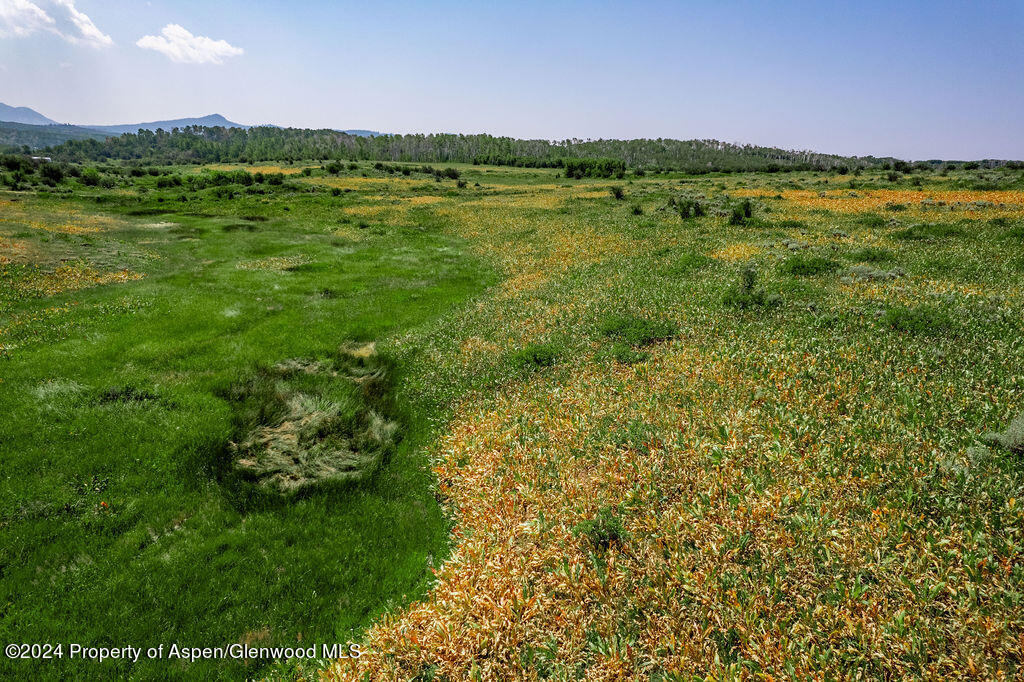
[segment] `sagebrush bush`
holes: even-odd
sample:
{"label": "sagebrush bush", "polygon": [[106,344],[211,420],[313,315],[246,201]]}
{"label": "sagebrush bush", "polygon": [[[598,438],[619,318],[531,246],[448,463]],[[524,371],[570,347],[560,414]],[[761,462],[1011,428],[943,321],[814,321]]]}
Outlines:
{"label": "sagebrush bush", "polygon": [[1017,454],[1024,454],[1024,413],[1020,413],[1003,431],[990,433],[986,435],[985,439],[989,442]]}
{"label": "sagebrush bush", "polygon": [[609,192],[612,197],[617,200],[621,200],[624,199],[625,193],[624,188],[620,186],[613,186],[609,188]]}

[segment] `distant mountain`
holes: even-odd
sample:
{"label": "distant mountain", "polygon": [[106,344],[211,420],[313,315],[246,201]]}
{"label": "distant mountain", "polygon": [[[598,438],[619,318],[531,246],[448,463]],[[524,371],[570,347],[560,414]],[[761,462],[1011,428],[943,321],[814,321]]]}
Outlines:
{"label": "distant mountain", "polygon": [[[27,107],[15,107],[0,103],[0,125],[3,129],[0,133],[0,144],[21,146],[26,145],[34,148],[59,144],[67,140],[87,139],[92,138],[101,140],[108,136],[116,136],[125,133],[135,134],[141,129],[153,131],[160,129],[167,131],[190,126],[250,129],[254,127],[280,127],[272,124],[253,126],[233,122],[218,114],[196,117],[125,124],[99,125],[69,125],[61,124]],[[371,137],[382,136],[380,132],[361,129],[341,130],[336,131],[359,137]],[[6,126],[6,122],[34,126],[50,126],[46,131]]]}
{"label": "distant mountain", "polygon": [[348,130],[339,130],[339,132],[343,132],[347,134],[356,136],[365,137],[371,137],[380,136],[383,134],[377,131],[358,129],[352,129]]}
{"label": "distant mountain", "polygon": [[94,139],[102,141],[108,137],[109,133],[98,131],[76,126],[55,124],[45,125],[35,125],[12,122],[0,122],[0,146],[7,146],[18,147],[27,146],[33,149],[58,145],[69,140],[75,140]]}
{"label": "distant mountain", "polygon": [[232,122],[219,114],[212,114],[203,117],[187,118],[129,124],[107,125],[89,125],[83,127],[117,135],[124,133],[135,133],[140,129],[155,131],[159,128],[168,131],[176,127],[181,128],[192,126],[239,128],[248,129],[250,126]]}
{"label": "distant mountain", "polygon": [[34,125],[55,125],[57,122],[42,115],[30,108],[26,107],[15,107],[0,103],[0,121]]}

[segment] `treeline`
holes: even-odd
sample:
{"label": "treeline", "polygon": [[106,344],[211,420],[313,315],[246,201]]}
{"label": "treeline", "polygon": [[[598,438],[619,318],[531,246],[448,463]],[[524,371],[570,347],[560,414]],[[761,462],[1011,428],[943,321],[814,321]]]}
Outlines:
{"label": "treeline", "polygon": [[[572,164],[576,159],[611,160],[626,168],[646,170],[680,170],[688,172],[814,170],[875,167],[895,159],[846,157],[749,145],[738,145],[712,140],[637,139],[633,140],[525,140],[487,135],[420,134],[361,137],[336,131],[266,127],[249,128],[187,127],[170,131],[146,131],[98,140],[72,140],[47,149],[47,155],[65,162],[89,162],[111,160],[131,160],[146,163],[287,162],[303,160],[366,161],[428,163],[479,163],[539,167],[571,167],[574,176],[580,167]],[[584,175],[605,170],[587,170]]]}

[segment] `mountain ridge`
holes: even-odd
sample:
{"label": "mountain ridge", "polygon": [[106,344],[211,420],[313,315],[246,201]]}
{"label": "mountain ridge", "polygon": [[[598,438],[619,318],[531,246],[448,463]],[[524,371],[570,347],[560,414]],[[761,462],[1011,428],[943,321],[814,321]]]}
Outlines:
{"label": "mountain ridge", "polygon": [[58,122],[51,119],[28,107],[21,106],[17,108],[0,102],[0,121],[23,124],[36,125],[59,125]]}

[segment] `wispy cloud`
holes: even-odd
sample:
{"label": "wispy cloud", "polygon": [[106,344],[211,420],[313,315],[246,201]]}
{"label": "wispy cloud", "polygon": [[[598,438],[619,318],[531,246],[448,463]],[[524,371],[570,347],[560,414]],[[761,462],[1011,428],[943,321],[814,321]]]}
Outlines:
{"label": "wispy cloud", "polygon": [[86,45],[93,47],[105,47],[113,45],[113,40],[101,31],[87,15],[76,8],[73,0],[53,0],[33,2],[29,0],[0,0],[0,38],[24,38],[41,31],[52,33],[71,43]]}
{"label": "wispy cloud", "polygon": [[56,4],[65,10],[69,19],[78,31],[81,37],[80,40],[88,44],[99,46],[108,46],[113,44],[112,39],[107,35],[103,34],[88,16],[75,8],[73,0],[55,0]]}
{"label": "wispy cloud", "polygon": [[224,58],[243,55],[244,49],[229,44],[224,40],[214,40],[208,37],[194,35],[180,25],[168,24],[161,31],[160,36],[145,35],[135,43],[140,48],[156,50],[177,63],[208,63],[221,64]]}

